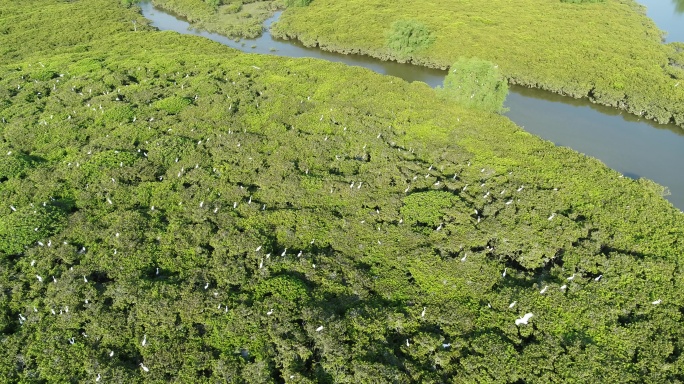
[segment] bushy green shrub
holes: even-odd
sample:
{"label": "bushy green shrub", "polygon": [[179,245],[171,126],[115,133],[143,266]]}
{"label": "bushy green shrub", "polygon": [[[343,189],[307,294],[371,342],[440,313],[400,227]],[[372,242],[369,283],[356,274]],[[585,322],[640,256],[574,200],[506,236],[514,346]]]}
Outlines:
{"label": "bushy green shrub", "polygon": [[161,100],[155,103],[155,107],[161,110],[163,110],[172,115],[179,113],[185,107],[191,103],[189,99],[177,96],[173,96]]}
{"label": "bushy green shrub", "polygon": [[488,61],[472,58],[459,58],[451,67],[442,87],[439,91],[442,97],[468,107],[493,112],[501,113],[505,111],[503,106],[508,92],[508,83],[500,74],[497,66]]}
{"label": "bushy green shrub", "polygon": [[427,26],[414,20],[399,20],[392,24],[390,33],[387,38],[387,45],[393,53],[401,58],[408,58],[413,54],[428,47],[434,42],[435,38]]}
{"label": "bushy green shrub", "polygon": [[240,12],[242,8],[243,3],[241,1],[237,1],[226,5],[225,6],[221,8],[221,12],[225,14],[232,14]]}

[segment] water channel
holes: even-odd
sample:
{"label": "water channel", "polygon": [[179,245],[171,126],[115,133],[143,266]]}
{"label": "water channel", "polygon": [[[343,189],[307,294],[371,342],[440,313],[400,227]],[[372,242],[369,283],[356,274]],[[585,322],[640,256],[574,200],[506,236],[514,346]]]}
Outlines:
{"label": "water channel", "polygon": [[666,32],[665,42],[684,42],[684,0],[637,0],[637,2],[647,7],[647,15],[654,20],[658,27],[662,30]]}
{"label": "water channel", "polygon": [[[544,91],[516,86],[512,86],[505,105],[511,110],[505,115],[529,132],[551,141],[560,146],[565,146],[599,159],[608,166],[632,178],[645,177],[669,188],[671,194],[665,198],[684,211],[684,129],[671,124],[664,125],[642,119],[615,109],[594,104],[586,100],[573,99]],[[270,25],[278,19],[280,12],[264,22],[265,31],[260,37],[253,39],[244,39],[238,42],[218,34],[193,29],[186,21],[171,14],[156,8],[150,2],[141,2],[140,6],[143,14],[157,29],[201,36],[245,52],[276,55],[290,57],[309,57],[364,67],[381,74],[395,76],[410,82],[421,81],[434,87],[442,84],[445,75],[445,71],[379,60],[364,56],[338,54],[305,47],[297,42],[273,39],[268,32]]]}

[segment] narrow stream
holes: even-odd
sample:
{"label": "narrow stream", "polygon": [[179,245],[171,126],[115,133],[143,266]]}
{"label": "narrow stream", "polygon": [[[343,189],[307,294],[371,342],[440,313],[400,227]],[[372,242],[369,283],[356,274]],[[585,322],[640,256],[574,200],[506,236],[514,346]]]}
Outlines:
{"label": "narrow stream", "polygon": [[[671,124],[664,125],[642,119],[615,109],[594,104],[586,100],[578,100],[544,91],[516,86],[512,86],[505,105],[511,110],[505,115],[529,132],[551,141],[560,146],[565,146],[599,159],[610,167],[632,178],[645,177],[669,188],[671,194],[665,198],[684,211],[684,129]],[[309,57],[364,67],[381,74],[395,76],[410,82],[421,81],[435,87],[442,84],[446,71],[379,60],[364,56],[338,54],[305,47],[298,42],[273,39],[268,31],[271,24],[279,18],[280,11],[264,22],[266,31],[257,39],[244,39],[238,42],[217,34],[193,29],[186,21],[154,7],[148,1],[139,4],[145,17],[158,29],[201,36],[248,53],[268,54],[289,57]]]}
{"label": "narrow stream", "polygon": [[647,7],[647,15],[654,20],[657,25],[661,30],[666,31],[665,42],[684,42],[684,0],[637,0],[637,2]]}

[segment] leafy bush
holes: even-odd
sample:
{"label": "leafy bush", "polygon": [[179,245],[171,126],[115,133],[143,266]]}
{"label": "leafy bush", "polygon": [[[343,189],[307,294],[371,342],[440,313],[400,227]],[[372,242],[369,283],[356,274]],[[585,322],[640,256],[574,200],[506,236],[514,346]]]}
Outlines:
{"label": "leafy bush", "polygon": [[425,49],[434,42],[435,38],[427,26],[414,20],[400,20],[393,23],[387,38],[387,46],[393,53],[403,59],[407,58],[415,53]]}
{"label": "leafy bush", "polygon": [[508,92],[508,84],[498,71],[498,67],[491,62],[474,58],[461,58],[451,66],[442,86],[439,90],[440,95],[444,98],[458,103],[465,106],[491,112],[502,113],[506,111],[503,106]]}
{"label": "leafy bush", "polygon": [[177,96],[173,96],[158,101],[154,104],[156,108],[165,111],[169,114],[174,115],[178,113],[191,103],[190,99],[182,97]]}
{"label": "leafy bush", "polygon": [[11,178],[15,178],[20,177],[24,175],[26,170],[31,166],[31,162],[24,156],[19,155],[19,156],[13,154],[6,156],[0,156],[0,181]]}
{"label": "leafy bush", "polygon": [[241,1],[236,1],[226,5],[222,8],[221,7],[221,12],[227,14],[232,14],[237,13],[241,11],[243,5]]}
{"label": "leafy bush", "polygon": [[287,7],[301,7],[308,6],[311,2],[313,0],[287,0],[286,3]]}

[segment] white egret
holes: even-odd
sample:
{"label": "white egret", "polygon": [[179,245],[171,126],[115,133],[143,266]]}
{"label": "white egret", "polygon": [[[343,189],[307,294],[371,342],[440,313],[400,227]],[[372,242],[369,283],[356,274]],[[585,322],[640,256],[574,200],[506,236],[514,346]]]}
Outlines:
{"label": "white egret", "polygon": [[421,318],[424,318],[426,313],[426,307],[423,307],[423,309],[421,313]]}
{"label": "white egret", "polygon": [[603,275],[602,274],[600,275],[595,278],[594,277],[594,281],[598,282],[599,281],[600,281]]}
{"label": "white egret", "polygon": [[146,334],[145,334],[141,343],[142,346],[145,347],[147,343]]}
{"label": "white egret", "polygon": [[517,301],[515,301],[511,303],[508,308],[511,309],[517,304]]}
{"label": "white egret", "polygon": [[546,286],[541,290],[540,289],[540,294],[544,294],[547,290],[548,289],[548,285]]}
{"label": "white egret", "polygon": [[319,332],[323,330],[324,328],[322,325],[320,326],[317,328],[316,327],[316,332]]}
{"label": "white egret", "polygon": [[516,327],[517,326],[519,326],[521,324],[527,325],[529,320],[534,316],[532,313],[527,313],[522,317],[520,318],[515,320]]}
{"label": "white egret", "polygon": [[660,304],[662,301],[663,300],[659,299],[657,300],[652,302],[651,304],[656,305]]}
{"label": "white egret", "polygon": [[149,372],[149,368],[147,367],[142,363],[140,363],[140,365],[144,372]]}

